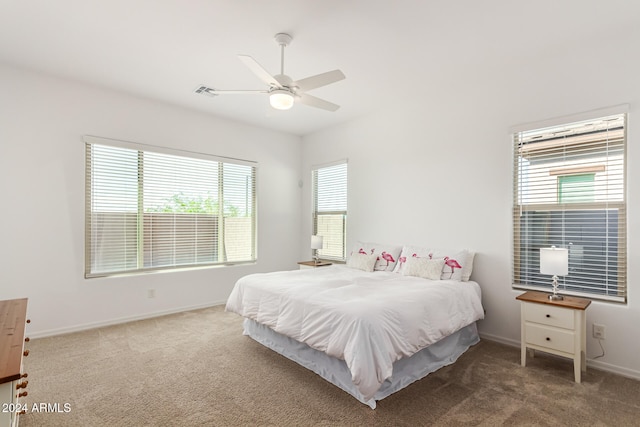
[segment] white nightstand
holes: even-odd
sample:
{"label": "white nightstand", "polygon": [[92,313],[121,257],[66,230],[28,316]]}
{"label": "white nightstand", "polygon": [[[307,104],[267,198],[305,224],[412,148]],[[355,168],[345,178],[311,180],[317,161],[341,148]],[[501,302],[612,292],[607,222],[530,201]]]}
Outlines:
{"label": "white nightstand", "polygon": [[564,300],[557,301],[549,300],[546,293],[529,291],[515,298],[521,301],[521,365],[526,367],[527,347],[532,357],[537,350],[574,359],[574,376],[577,383],[581,383],[581,372],[586,371],[586,309],[592,301],[581,298],[564,296]]}
{"label": "white nightstand", "polygon": [[331,262],[320,261],[317,263],[314,261],[300,261],[302,262],[298,262],[300,270],[305,269],[321,267],[333,265],[332,264]]}

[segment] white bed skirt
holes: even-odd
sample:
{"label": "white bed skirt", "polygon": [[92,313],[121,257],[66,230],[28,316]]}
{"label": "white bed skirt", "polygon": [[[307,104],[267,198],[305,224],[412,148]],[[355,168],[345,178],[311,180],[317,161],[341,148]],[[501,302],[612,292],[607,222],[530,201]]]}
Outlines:
{"label": "white bed skirt", "polygon": [[268,327],[249,319],[244,319],[244,333],[265,346],[309,369],[353,396],[361,402],[375,409],[377,401],[382,399],[435,371],[454,362],[471,346],[480,342],[475,322],[463,328],[451,335],[433,344],[410,357],[396,361],[393,366],[393,376],[385,381],[372,399],[366,401],[353,383],[351,373],[344,360],[337,359],[297,341],[274,331]]}

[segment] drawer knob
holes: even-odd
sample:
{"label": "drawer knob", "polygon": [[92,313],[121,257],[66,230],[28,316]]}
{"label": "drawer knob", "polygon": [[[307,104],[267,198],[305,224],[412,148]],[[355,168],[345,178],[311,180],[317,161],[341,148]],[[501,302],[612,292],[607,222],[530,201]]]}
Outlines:
{"label": "drawer knob", "polygon": [[16,385],[16,389],[26,388],[28,384],[28,381],[26,380],[24,381],[23,382]]}
{"label": "drawer knob", "polygon": [[546,341],[550,341],[551,340],[548,336],[546,339]]}
{"label": "drawer knob", "polygon": [[24,355],[25,357],[29,355],[29,350],[25,350],[23,353],[23,357]]}
{"label": "drawer knob", "polygon": [[28,392],[26,391],[23,392],[18,394],[18,397],[24,397],[28,395]]}
{"label": "drawer knob", "polygon": [[31,323],[31,320],[30,319],[26,319],[26,323]]}
{"label": "drawer knob", "polygon": [[21,410],[21,411],[16,414],[18,415],[22,415],[26,414],[26,410]]}
{"label": "drawer knob", "polygon": [[550,314],[546,314],[546,317],[549,318],[551,317]]}
{"label": "drawer knob", "polygon": [[23,373],[21,376],[21,378],[25,378],[28,377],[28,373]]}
{"label": "drawer knob", "polygon": [[25,337],[24,341],[27,342],[31,341],[30,340],[30,338],[29,337]]}

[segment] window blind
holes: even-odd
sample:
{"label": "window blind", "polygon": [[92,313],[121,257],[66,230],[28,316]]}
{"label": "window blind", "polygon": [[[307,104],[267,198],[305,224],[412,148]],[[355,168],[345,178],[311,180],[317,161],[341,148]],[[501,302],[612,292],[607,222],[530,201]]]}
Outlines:
{"label": "window blind", "polygon": [[346,231],[347,209],[347,164],[346,160],[338,163],[314,168],[312,172],[313,192],[313,234],[323,236],[323,248],[318,251],[318,256],[323,259],[341,261],[346,260]]}
{"label": "window blind", "polygon": [[92,277],[152,270],[255,261],[255,198],[256,166],[249,163],[235,163],[206,155],[169,150],[127,143],[120,143],[93,137],[85,137],[86,151],[86,208],[85,277]]}
{"label": "window blind", "polygon": [[598,299],[626,302],[627,263],[625,182],[626,114],[617,114],[590,120],[569,123],[562,125],[514,133],[513,283],[516,288],[547,290],[551,288],[551,277],[539,273],[539,248],[553,246],[569,249],[569,274],[559,278],[559,292]]}

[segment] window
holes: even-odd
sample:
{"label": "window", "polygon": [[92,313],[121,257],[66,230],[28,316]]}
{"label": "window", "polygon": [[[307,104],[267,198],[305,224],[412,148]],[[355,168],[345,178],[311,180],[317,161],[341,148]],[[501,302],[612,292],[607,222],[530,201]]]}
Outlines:
{"label": "window", "polygon": [[323,236],[323,248],[318,251],[318,256],[323,259],[342,261],[346,260],[346,230],[347,208],[347,164],[346,160],[334,164],[321,166],[313,169],[312,173],[313,191],[313,234]]}
{"label": "window", "polygon": [[200,154],[183,152],[86,136],[86,208],[85,277],[93,277],[153,270],[256,261],[255,217],[255,196],[256,166],[250,162],[230,161]]}
{"label": "window", "polygon": [[598,299],[626,302],[626,223],[625,178],[626,114],[614,114],[591,120],[573,122],[556,126],[516,132],[514,136],[513,283],[516,288],[547,290],[551,289],[551,277],[539,273],[539,248],[553,246],[569,248],[569,275],[559,278],[559,292]]}
{"label": "window", "polygon": [[560,204],[564,203],[587,202],[591,202],[595,201],[594,196],[594,188],[595,174],[581,174],[577,175],[564,175],[558,177],[558,199]]}

